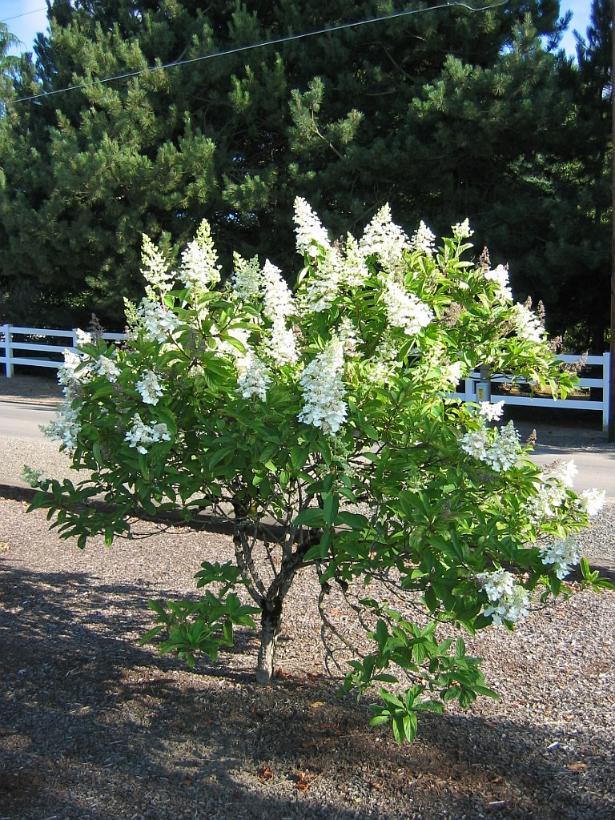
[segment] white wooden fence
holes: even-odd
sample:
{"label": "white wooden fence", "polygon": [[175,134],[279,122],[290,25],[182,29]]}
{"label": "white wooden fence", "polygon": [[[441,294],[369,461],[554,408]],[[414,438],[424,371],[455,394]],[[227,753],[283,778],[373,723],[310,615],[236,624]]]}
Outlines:
{"label": "white wooden fence", "polygon": [[[74,331],[13,326],[7,324],[0,327],[0,365],[4,365],[5,375],[9,378],[13,376],[15,366],[58,368],[63,360],[63,351],[65,347],[74,348],[76,341]],[[509,405],[543,407],[570,410],[587,410],[601,412],[603,429],[607,430],[609,418],[609,383],[610,353],[600,355],[586,356],[586,366],[600,368],[601,372],[599,377],[591,378],[581,378],[578,385],[582,388],[598,388],[602,390],[601,400],[573,398],[566,400],[505,394],[494,396],[494,400],[501,401]],[[472,373],[464,382],[464,392],[452,394],[466,401],[474,401],[476,397],[475,386],[479,377],[479,373]],[[568,364],[578,362],[582,357],[576,354],[563,354],[557,357]],[[512,382],[517,380],[508,376],[497,376],[492,378],[492,385]],[[119,341],[125,339],[125,334],[117,333],[104,333],[103,338],[107,340]],[[28,352],[49,354],[47,358],[24,356]],[[54,345],[38,342],[47,338],[58,340]]]}
{"label": "white wooden fence", "polygon": [[[75,349],[76,345],[75,331],[40,328],[23,327],[6,324],[0,326],[0,365],[4,365],[5,375],[8,379],[14,375],[14,369],[15,365],[32,367],[57,368],[63,363],[63,352],[65,348]],[[107,340],[121,340],[126,338],[124,333],[104,333],[103,338]],[[47,354],[47,358],[40,358],[33,356],[23,356],[26,352],[43,353]],[[56,343],[42,343],[38,340],[57,339]]]}
{"label": "white wooden fence", "polygon": [[[578,382],[578,386],[583,389],[598,388],[603,392],[601,400],[576,398],[556,399],[528,395],[492,394],[492,401],[501,401],[508,405],[540,407],[569,410],[587,410],[601,412],[602,416],[602,430],[607,431],[609,422],[609,395],[610,353],[606,352],[600,355],[561,354],[557,356],[560,361],[573,364],[584,358],[586,368],[595,367],[600,369],[599,377],[581,377]],[[476,401],[476,383],[481,379],[477,371],[464,381],[464,392],[452,394],[466,401]],[[511,376],[493,376],[491,380],[492,387],[501,384],[511,383],[524,384]]]}

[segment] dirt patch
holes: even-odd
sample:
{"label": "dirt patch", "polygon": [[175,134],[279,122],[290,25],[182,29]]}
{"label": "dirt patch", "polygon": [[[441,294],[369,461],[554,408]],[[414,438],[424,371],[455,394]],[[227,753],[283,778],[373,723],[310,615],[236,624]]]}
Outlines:
{"label": "dirt patch", "polygon": [[385,731],[367,729],[368,706],[335,697],[337,683],[324,675],[314,596],[318,581],[308,572],[299,577],[287,610],[275,685],[261,688],[254,685],[255,635],[241,632],[235,649],[215,665],[203,663],[192,673],[173,659],[136,644],[137,637],[150,625],[147,598],[194,594],[193,574],[202,560],[231,558],[232,546],[227,537],[174,529],[159,534],[149,523],[138,526],[146,541],[119,541],[107,550],[96,540],[84,553],[48,532],[43,514],[25,515],[23,503],[3,501],[0,532],[0,654],[4,661],[0,690],[0,817],[30,820],[45,818],[272,818],[391,818],[610,818],[615,814],[612,772],[615,729],[615,648],[612,631],[615,595],[580,593],[570,600],[531,615],[514,634],[491,629],[471,641],[471,649],[484,657],[487,678],[502,694],[502,701],[481,700],[472,710],[426,717],[415,745],[398,747]]}

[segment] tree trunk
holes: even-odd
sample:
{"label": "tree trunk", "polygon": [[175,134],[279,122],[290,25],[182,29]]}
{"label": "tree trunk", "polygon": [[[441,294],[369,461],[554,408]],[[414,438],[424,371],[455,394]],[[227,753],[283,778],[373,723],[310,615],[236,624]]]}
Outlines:
{"label": "tree trunk", "polygon": [[256,681],[260,684],[269,684],[273,678],[275,654],[277,639],[281,627],[282,605],[282,599],[263,600],[261,623],[261,636],[256,673]]}

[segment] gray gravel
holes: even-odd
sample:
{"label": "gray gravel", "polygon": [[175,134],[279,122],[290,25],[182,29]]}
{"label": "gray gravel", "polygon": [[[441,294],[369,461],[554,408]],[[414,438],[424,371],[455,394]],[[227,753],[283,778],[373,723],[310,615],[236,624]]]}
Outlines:
{"label": "gray gravel", "polygon": [[[107,550],[98,540],[82,552],[48,532],[43,513],[25,514],[21,502],[0,501],[0,653],[4,667],[0,685],[0,818],[96,818],[324,818],[589,818],[614,818],[615,660],[615,594],[582,592],[532,615],[512,634],[502,629],[489,629],[467,642],[483,658],[487,679],[502,693],[501,701],[481,700],[471,710],[427,717],[413,746],[397,747],[385,731],[366,728],[366,707],[335,699],[335,684],[324,675],[314,597],[318,581],[307,571],[290,594],[275,686],[257,688],[252,675],[256,645],[253,635],[240,633],[237,648],[214,666],[203,664],[191,673],[174,660],[135,645],[137,637],[149,624],[146,598],[193,593],[192,575],[202,560],[231,557],[231,543],[226,537],[176,529],[136,542],[119,541]],[[598,542],[611,537],[615,508],[610,505],[600,524],[588,535],[588,548],[603,551]],[[330,612],[352,632],[356,624],[335,599]],[[142,524],[142,532],[156,532],[151,524]]]}
{"label": "gray gravel", "polygon": [[67,455],[59,451],[57,443],[43,438],[39,441],[9,438],[0,436],[0,452],[2,456],[0,460],[0,484],[11,484],[21,486],[25,483],[22,477],[24,465],[43,470],[53,477],[58,479],[69,478],[74,481],[78,480],[80,473],[70,468],[70,460]]}
{"label": "gray gravel", "polygon": [[[273,687],[256,688],[252,679],[256,645],[253,635],[239,634],[237,648],[215,665],[202,664],[192,673],[176,661],[137,646],[137,638],[150,625],[147,598],[194,594],[193,574],[202,560],[231,558],[231,543],[226,537],[177,529],[158,534],[151,523],[139,528],[154,537],[136,542],[119,541],[107,550],[97,540],[84,553],[48,532],[43,513],[25,515],[23,503],[0,500],[0,653],[4,669],[0,682],[0,820],[155,818],[385,818],[615,818],[615,594],[582,592],[531,614],[513,634],[494,628],[466,641],[483,658],[486,678],[503,695],[500,701],[483,699],[468,711],[453,710],[444,716],[426,716],[413,746],[397,747],[385,731],[367,729],[367,707],[335,698],[336,683],[324,674],[315,597],[318,581],[308,572],[300,577],[291,593],[278,658],[278,677]],[[57,476],[76,475],[53,442],[0,441],[0,483],[17,483],[24,463],[43,468]],[[595,564],[615,568],[615,504],[609,504],[583,538],[584,552]],[[600,431],[539,428],[539,440],[554,448],[604,448]],[[57,401],[57,390],[37,379],[3,380],[0,391],[14,399]],[[352,614],[334,597],[329,611],[351,636],[359,634]]]}
{"label": "gray gravel", "polygon": [[578,536],[584,555],[594,564],[615,570],[615,501],[606,504],[602,511],[592,522],[592,527],[584,531]]}

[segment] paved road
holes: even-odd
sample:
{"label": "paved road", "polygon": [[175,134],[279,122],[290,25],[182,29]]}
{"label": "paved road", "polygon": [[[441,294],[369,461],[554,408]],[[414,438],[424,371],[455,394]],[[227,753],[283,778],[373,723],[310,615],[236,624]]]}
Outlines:
{"label": "paved road", "polygon": [[0,437],[21,440],[40,440],[44,438],[42,433],[39,429],[40,425],[47,425],[56,415],[56,411],[50,408],[34,404],[17,403],[0,401]]}
{"label": "paved road", "polygon": [[538,446],[532,458],[536,463],[545,465],[559,459],[564,460],[573,459],[579,471],[574,481],[574,489],[578,491],[586,489],[597,488],[605,491],[608,498],[615,499],[615,450],[589,451],[551,446],[540,447]]}
{"label": "paved road", "polygon": [[[568,429],[564,432],[555,428],[539,428],[538,443],[534,457],[537,464],[547,464],[557,459],[567,460],[573,458],[579,471],[575,481],[575,489],[581,490],[595,487],[606,490],[607,497],[615,499],[615,446],[607,444],[600,432]],[[29,443],[45,439],[39,427],[50,422],[55,416],[55,409],[38,405],[0,401],[0,446],[2,440],[10,440],[16,447],[20,441]]]}

